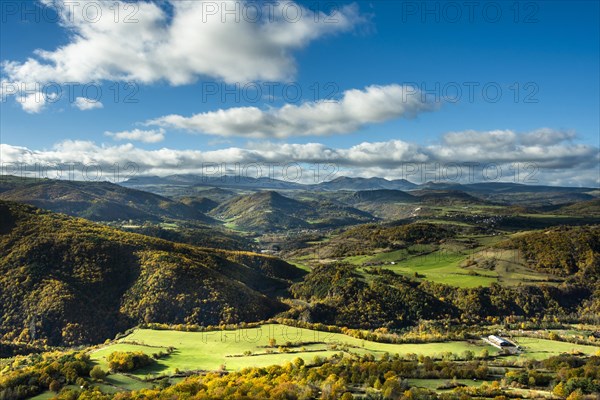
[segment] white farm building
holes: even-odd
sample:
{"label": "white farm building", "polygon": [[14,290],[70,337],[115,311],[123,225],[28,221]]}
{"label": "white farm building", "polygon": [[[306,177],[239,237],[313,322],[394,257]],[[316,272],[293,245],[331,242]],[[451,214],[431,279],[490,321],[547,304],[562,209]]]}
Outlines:
{"label": "white farm building", "polygon": [[514,354],[521,350],[520,346],[519,346],[512,342],[507,339],[494,335],[490,335],[486,338],[483,340],[495,347],[502,350],[507,353]]}

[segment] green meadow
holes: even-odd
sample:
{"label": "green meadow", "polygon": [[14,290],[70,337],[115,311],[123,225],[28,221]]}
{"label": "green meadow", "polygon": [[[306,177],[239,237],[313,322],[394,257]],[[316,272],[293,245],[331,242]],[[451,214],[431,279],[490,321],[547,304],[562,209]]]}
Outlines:
{"label": "green meadow", "polygon": [[[490,248],[467,250],[458,246],[452,246],[435,250],[432,246],[418,245],[411,248],[373,254],[347,257],[343,260],[353,265],[362,266],[369,265],[388,269],[400,274],[449,285],[457,287],[468,288],[483,286],[489,286],[493,283],[498,283],[508,286],[517,285],[522,282],[555,284],[560,280],[553,276],[535,271],[527,267],[522,259],[515,250],[507,250]],[[486,263],[492,263],[494,268],[485,268]]]}
{"label": "green meadow", "polygon": [[[440,358],[444,353],[451,352],[460,356],[466,350],[473,351],[476,356],[485,348],[492,355],[497,354],[497,349],[484,343],[469,343],[465,341],[413,344],[390,344],[358,339],[347,335],[294,327],[280,324],[268,324],[253,328],[204,332],[185,332],[166,330],[137,329],[128,336],[114,343],[93,352],[91,358],[107,369],[106,356],[115,351],[141,351],[150,355],[166,350],[170,345],[176,350],[149,367],[135,371],[135,377],[144,378],[160,375],[170,375],[178,371],[215,370],[224,368],[230,371],[237,370],[247,367],[258,367],[285,363],[299,357],[310,363],[316,356],[327,357],[342,351],[359,354],[371,353],[377,357],[385,353],[394,354],[419,354]],[[570,343],[525,337],[513,338],[525,349],[524,353],[513,357],[528,359],[540,359],[566,352],[581,352],[585,354],[593,354],[598,351],[599,347],[580,345]]]}
{"label": "green meadow", "polygon": [[509,357],[510,358],[531,359],[544,359],[564,353],[572,353],[579,352],[588,355],[593,355],[600,351],[600,346],[581,345],[565,342],[527,337],[517,337],[513,340],[520,345],[524,350],[521,354]]}
{"label": "green meadow", "polygon": [[[252,366],[265,366],[284,363],[299,357],[310,363],[315,356],[327,357],[339,352],[344,351],[360,354],[369,353],[379,357],[386,352],[392,354],[406,354],[411,353],[439,357],[446,352],[460,354],[467,350],[471,350],[477,354],[486,348],[493,355],[496,349],[485,344],[472,344],[465,342],[430,343],[418,344],[395,344],[381,343],[358,339],[344,334],[332,333],[276,324],[267,324],[256,328],[203,332],[185,332],[165,330],[136,329],[133,333],[117,342],[92,353],[91,358],[107,369],[106,356],[115,351],[140,351],[151,355],[172,346],[176,349],[172,354],[156,362],[153,366],[136,371],[135,376],[146,377],[154,375],[170,375],[176,371],[209,370],[216,370],[224,367],[228,370],[236,370]],[[275,339],[275,345],[270,348],[270,339]]]}
{"label": "green meadow", "polygon": [[[130,374],[112,373],[101,382],[89,382],[106,394],[126,390],[137,390],[154,387],[155,382],[145,380],[187,371],[203,371],[225,369],[230,371],[239,370],[246,367],[261,367],[288,362],[300,357],[310,364],[316,356],[327,357],[342,351],[359,354],[372,354],[377,358],[386,353],[404,355],[408,354],[423,355],[440,358],[449,352],[460,355],[468,349],[477,356],[484,348],[493,356],[497,354],[497,349],[482,342],[472,343],[459,341],[438,343],[408,344],[387,344],[358,339],[346,335],[276,324],[267,324],[255,328],[202,332],[184,332],[169,330],[136,329],[130,335],[99,349],[93,350],[90,357],[104,369],[109,369],[105,358],[114,351],[140,351],[150,355],[174,347],[175,351],[158,361],[152,366],[137,370]],[[524,362],[530,359],[543,359],[563,353],[582,353],[588,355],[600,353],[600,347],[526,337],[512,337],[524,349],[523,353],[505,358]],[[409,385],[435,390],[449,380],[441,379],[409,379]],[[485,382],[460,379],[456,382],[470,386],[477,386]],[[40,400],[54,398],[54,393],[47,391],[33,398]],[[171,384],[180,381],[182,377],[171,377]],[[520,394],[531,395],[527,389]],[[276,343],[269,343],[272,338]]]}

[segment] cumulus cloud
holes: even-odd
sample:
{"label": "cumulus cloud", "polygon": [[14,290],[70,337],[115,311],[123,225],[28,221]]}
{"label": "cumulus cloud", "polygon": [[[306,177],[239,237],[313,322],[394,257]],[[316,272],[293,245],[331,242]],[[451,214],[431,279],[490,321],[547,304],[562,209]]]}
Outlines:
{"label": "cumulus cloud", "polygon": [[45,108],[46,104],[46,98],[40,91],[35,93],[25,94],[18,95],[16,99],[20,104],[24,111],[31,114],[35,114],[41,112]]}
{"label": "cumulus cloud", "polygon": [[130,131],[112,132],[107,131],[105,134],[107,136],[113,137],[113,139],[118,141],[127,140],[138,141],[146,143],[157,143],[163,141],[165,137],[165,130],[161,128],[157,130],[145,130],[135,129]]}
{"label": "cumulus cloud", "polygon": [[99,101],[90,99],[83,97],[77,97],[74,102],[73,106],[83,111],[96,109],[103,108],[103,104]]}
{"label": "cumulus cloud", "polygon": [[367,21],[359,12],[356,4],[339,7],[330,13],[314,12],[293,2],[251,2],[244,0],[205,1],[169,0],[161,3],[152,1],[131,2],[110,0],[97,0],[91,5],[84,1],[44,0],[44,5],[58,9],[61,24],[71,35],[68,43],[53,50],[37,50],[25,61],[7,61],[3,63],[4,71],[11,82],[80,82],[111,80],[133,80],[145,83],[165,81],[173,85],[193,84],[201,75],[230,82],[244,82],[258,80],[277,81],[291,78],[296,72],[294,51],[325,35],[346,32]]}
{"label": "cumulus cloud", "polygon": [[[436,164],[447,165],[455,164],[462,165],[478,164],[480,169],[493,163],[505,173],[502,177],[514,181],[514,163],[521,163],[533,166],[537,169],[536,179],[542,183],[596,186],[600,184],[596,168],[600,161],[599,148],[592,146],[572,143],[570,139],[548,145],[523,145],[521,139],[532,133],[517,133],[510,131],[478,132],[470,131],[463,134],[477,139],[477,144],[469,146],[457,139],[457,133],[445,135],[438,144],[424,145],[398,140],[379,142],[365,142],[346,148],[335,148],[318,143],[296,144],[284,144],[268,142],[252,143],[246,148],[231,147],[226,149],[206,151],[169,149],[147,150],[139,148],[130,143],[116,146],[100,146],[90,141],[64,141],[47,150],[36,150],[4,144],[0,147],[5,164],[15,163],[56,165],[69,163],[96,164],[108,170],[116,163],[123,165],[134,162],[141,174],[154,175],[164,175],[178,173],[201,173],[207,164],[215,163],[228,165],[256,163],[283,164],[295,163],[314,164],[334,164],[352,176],[380,176],[388,178],[406,177],[406,167],[408,163],[430,167]],[[502,151],[490,151],[489,142],[498,141],[498,132],[503,132],[500,142],[504,143]],[[515,138],[509,144],[507,138]]]}
{"label": "cumulus cloud", "polygon": [[254,138],[283,138],[293,136],[314,136],[346,133],[354,131],[367,124],[378,123],[401,117],[413,117],[420,113],[434,109],[431,103],[426,102],[420,92],[412,87],[393,84],[385,86],[370,86],[362,90],[353,89],[345,91],[339,101],[323,101],[309,102],[298,105],[287,104],[282,107],[264,110],[254,107],[238,107],[196,114],[189,117],[173,114],[147,121],[145,124],[186,130],[192,132],[223,136],[242,136]]}

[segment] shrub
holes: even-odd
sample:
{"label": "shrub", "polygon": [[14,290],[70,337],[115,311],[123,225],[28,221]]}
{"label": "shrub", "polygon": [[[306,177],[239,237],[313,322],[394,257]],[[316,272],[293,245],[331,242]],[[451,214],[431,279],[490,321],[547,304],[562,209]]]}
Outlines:
{"label": "shrub", "polygon": [[93,367],[90,372],[90,377],[95,380],[103,380],[106,376],[106,372],[99,366],[97,365]]}
{"label": "shrub", "polygon": [[109,367],[112,371],[122,372],[126,372],[134,370],[140,368],[144,367],[153,363],[154,361],[151,357],[146,354],[142,352],[119,352],[117,351],[110,354],[107,359]]}

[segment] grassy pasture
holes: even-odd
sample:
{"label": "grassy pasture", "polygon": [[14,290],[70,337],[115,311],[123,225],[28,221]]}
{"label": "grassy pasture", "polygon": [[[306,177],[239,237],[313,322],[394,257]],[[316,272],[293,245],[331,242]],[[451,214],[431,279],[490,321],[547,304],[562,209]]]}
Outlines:
{"label": "grassy pasture", "polygon": [[556,341],[538,338],[524,337],[511,338],[524,349],[524,352],[518,355],[512,356],[509,358],[532,359],[536,359],[538,360],[547,358],[558,355],[562,353],[568,353],[579,352],[590,355],[594,354],[600,350],[599,346],[582,345],[566,342]]}
{"label": "grassy pasture", "polygon": [[[358,339],[342,334],[325,332],[275,324],[268,324],[257,328],[204,332],[186,332],[159,330],[138,329],[121,341],[136,341],[139,345],[115,343],[91,354],[92,358],[106,369],[106,357],[114,351],[143,351],[150,354],[160,351],[160,347],[174,346],[176,350],[169,356],[159,360],[152,366],[136,371],[136,375],[140,377],[156,374],[173,374],[176,369],[183,371],[190,370],[216,370],[225,364],[226,370],[236,370],[251,366],[265,366],[287,362],[299,357],[310,363],[316,356],[327,357],[341,351],[343,346],[347,346],[347,351],[362,354],[369,353],[380,356],[387,352],[391,354],[404,354],[411,353],[438,356],[445,352],[461,353],[467,350],[472,350],[477,354],[486,347],[494,355],[495,348],[484,344],[472,344],[465,342],[431,343],[419,344],[391,344],[374,342]],[[270,338],[275,339],[276,344],[274,348],[269,347]],[[286,350],[278,348],[285,345]]]}
{"label": "grassy pasture", "polygon": [[[527,267],[523,258],[516,250],[510,250],[490,248],[467,249],[458,241],[457,243],[449,244],[437,249],[430,245],[416,245],[409,248],[373,254],[347,257],[343,260],[357,266],[371,263],[379,267],[388,269],[400,274],[411,276],[419,275],[421,279],[463,288],[482,286],[488,286],[495,282],[508,286],[517,285],[522,282],[533,284],[539,283],[556,284],[557,277],[535,271]],[[499,239],[492,239],[485,242],[493,242]],[[485,265],[494,265],[491,268]]]}
{"label": "grassy pasture", "polygon": [[[360,256],[350,257],[346,260],[356,265],[360,265],[366,262],[381,263],[380,267],[388,269],[400,274],[411,276],[415,276],[415,273],[419,274],[423,279],[458,287],[467,287],[488,286],[493,282],[497,282],[497,275],[489,271],[479,270],[474,273],[467,269],[460,267],[468,255],[461,251],[449,249],[444,249],[422,254],[406,256],[407,250],[404,249],[385,253],[380,253],[370,256]],[[404,259],[400,257],[404,255]]]}
{"label": "grassy pasture", "polygon": [[[228,370],[236,370],[252,366],[265,366],[284,363],[299,357],[310,363],[315,356],[326,357],[343,350],[359,354],[369,353],[380,356],[386,352],[393,354],[406,354],[411,353],[439,357],[446,352],[460,354],[469,349],[478,355],[485,348],[493,355],[498,350],[483,343],[453,342],[413,344],[395,344],[381,343],[358,339],[343,334],[326,332],[275,324],[267,324],[256,328],[203,332],[185,332],[161,330],[138,329],[121,341],[131,342],[136,341],[137,345],[117,342],[92,353],[92,358],[106,369],[106,357],[114,351],[142,351],[148,354],[155,353],[172,345],[176,350],[170,355],[157,361],[153,366],[136,371],[135,375],[142,377],[158,374],[173,374],[176,369],[183,371],[192,370],[216,370],[224,366]],[[526,351],[522,354],[513,357],[542,359],[565,352],[579,351],[586,354],[593,354],[600,349],[597,347],[525,337],[514,338]],[[275,339],[275,347],[269,347],[270,338]]]}
{"label": "grassy pasture", "polygon": [[[176,370],[187,371],[217,370],[224,367],[230,371],[239,370],[246,367],[261,367],[293,361],[297,357],[303,358],[307,363],[311,363],[315,356],[326,357],[344,351],[360,354],[370,353],[378,357],[387,352],[391,354],[419,354],[440,358],[444,353],[451,352],[460,356],[465,350],[471,350],[477,355],[486,348],[491,356],[497,354],[497,349],[482,342],[474,343],[456,341],[440,343],[406,344],[391,344],[368,341],[337,333],[332,333],[277,324],[268,324],[254,328],[216,331],[210,332],[184,332],[169,330],[136,329],[128,336],[116,342],[91,353],[92,359],[107,370],[106,357],[114,351],[140,351],[151,355],[172,346],[176,349],[171,355],[157,361],[154,365],[136,371],[130,376],[119,374],[110,374],[103,384],[94,384],[107,393],[122,390],[136,390],[152,387],[152,383],[143,381],[142,379],[175,374]],[[515,359],[542,359],[563,353],[578,352],[593,354],[600,350],[600,347],[580,345],[570,343],[525,337],[511,338],[525,349],[525,353],[509,357]],[[436,387],[442,384],[444,380],[410,380],[411,385],[425,387]],[[275,347],[269,347],[270,338],[275,339]],[[470,385],[482,383],[469,381],[464,383]],[[44,393],[40,399],[49,398],[48,393]]]}

